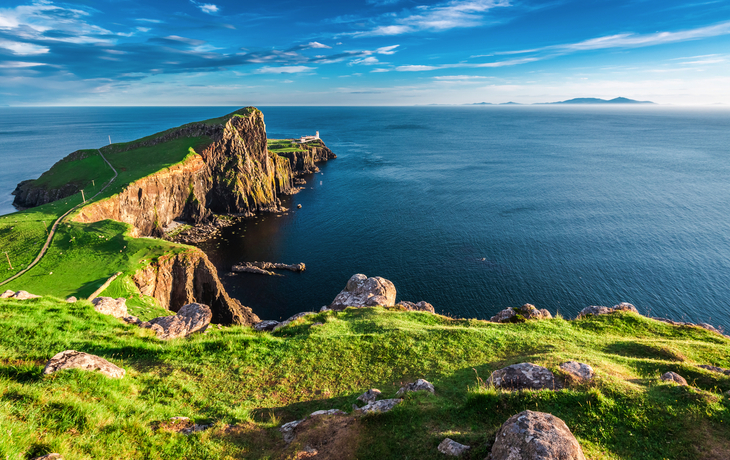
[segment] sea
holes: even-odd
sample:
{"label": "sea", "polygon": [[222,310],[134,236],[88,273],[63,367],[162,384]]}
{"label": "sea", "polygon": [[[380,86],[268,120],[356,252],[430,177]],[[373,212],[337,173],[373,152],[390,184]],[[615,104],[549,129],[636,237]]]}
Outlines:
{"label": "sea", "polygon": [[[302,311],[315,311],[331,302],[354,273],[385,277],[396,285],[398,300],[427,301],[440,313],[456,317],[488,319],[500,310],[529,303],[570,318],[587,306],[631,302],[644,314],[682,321],[705,322],[730,330],[730,109],[724,108],[684,108],[653,106],[425,106],[421,107],[263,107],[269,138],[290,138],[319,133],[338,158],[320,165],[321,172],[306,177],[307,184],[298,194],[282,199],[289,212],[259,215],[224,230],[219,237],[200,245],[217,267],[227,291],[264,319],[282,319]],[[50,108],[0,108],[0,213],[13,213],[11,193],[19,181],[36,177],[71,151],[135,139],[185,123],[224,115],[239,107],[58,107]],[[280,277],[229,273],[232,265],[243,261],[304,262],[307,268],[304,273],[282,272]]]}

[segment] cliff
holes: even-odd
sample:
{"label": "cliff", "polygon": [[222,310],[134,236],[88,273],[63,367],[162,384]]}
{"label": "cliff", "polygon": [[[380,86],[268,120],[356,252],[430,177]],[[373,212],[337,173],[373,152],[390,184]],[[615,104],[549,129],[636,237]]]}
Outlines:
{"label": "cliff", "polygon": [[142,294],[154,297],[162,307],[177,312],[183,305],[193,302],[197,302],[210,306],[213,314],[212,322],[220,324],[238,324],[249,325],[260,321],[250,308],[244,306],[237,300],[232,298],[227,294],[218,277],[216,269],[201,250],[193,249],[184,253],[161,257],[155,262],[133,274],[132,279]]}
{"label": "cliff", "polygon": [[284,151],[277,154],[289,160],[290,166],[295,175],[310,174],[319,171],[315,163],[321,162],[336,158],[336,155],[320,140],[301,145],[302,150],[292,151]]}

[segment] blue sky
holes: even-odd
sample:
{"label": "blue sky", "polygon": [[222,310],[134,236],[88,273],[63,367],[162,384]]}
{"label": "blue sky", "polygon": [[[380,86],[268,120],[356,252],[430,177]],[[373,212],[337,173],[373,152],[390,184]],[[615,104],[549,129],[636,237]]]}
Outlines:
{"label": "blue sky", "polygon": [[426,1],[394,0],[329,1],[129,0],[27,1],[1,0],[0,9],[0,105],[387,105],[542,102],[581,97],[625,97],[678,105],[730,104],[730,0],[673,1],[669,0],[472,0]]}

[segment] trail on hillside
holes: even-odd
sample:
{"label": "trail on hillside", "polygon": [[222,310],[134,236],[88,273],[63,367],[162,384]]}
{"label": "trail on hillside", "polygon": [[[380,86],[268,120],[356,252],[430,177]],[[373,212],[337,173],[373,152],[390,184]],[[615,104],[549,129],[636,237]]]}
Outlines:
{"label": "trail on hillside", "polygon": [[98,192],[87,201],[80,203],[69,210],[57,219],[54,223],[49,233],[46,241],[40,252],[34,260],[24,269],[13,276],[1,282],[0,281],[0,286],[16,279],[24,274],[36,265],[43,257],[49,248],[56,230],[61,221],[72,212],[82,206],[90,202],[111,185],[118,175],[117,171],[105,157],[99,148],[97,150],[101,157],[113,171],[114,175],[107,184],[102,187]]}

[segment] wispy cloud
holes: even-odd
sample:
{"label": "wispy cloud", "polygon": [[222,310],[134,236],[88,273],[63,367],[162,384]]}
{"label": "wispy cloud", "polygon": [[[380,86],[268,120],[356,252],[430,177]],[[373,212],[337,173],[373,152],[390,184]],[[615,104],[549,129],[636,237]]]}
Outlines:
{"label": "wispy cloud", "polygon": [[307,72],[314,70],[316,68],[300,65],[298,66],[282,66],[276,67],[266,66],[256,70],[255,73],[266,74],[287,74]]}
{"label": "wispy cloud", "polygon": [[190,0],[191,3],[197,7],[203,12],[209,14],[214,14],[218,12],[219,12],[220,8],[216,5],[214,4],[200,3],[194,0]]}
{"label": "wispy cloud", "polygon": [[536,57],[532,57],[528,58],[514,59],[509,60],[484,63],[459,63],[435,65],[405,65],[396,67],[395,70],[401,72],[405,72],[428,71],[445,69],[464,68],[493,68],[517,65],[540,60]]}

